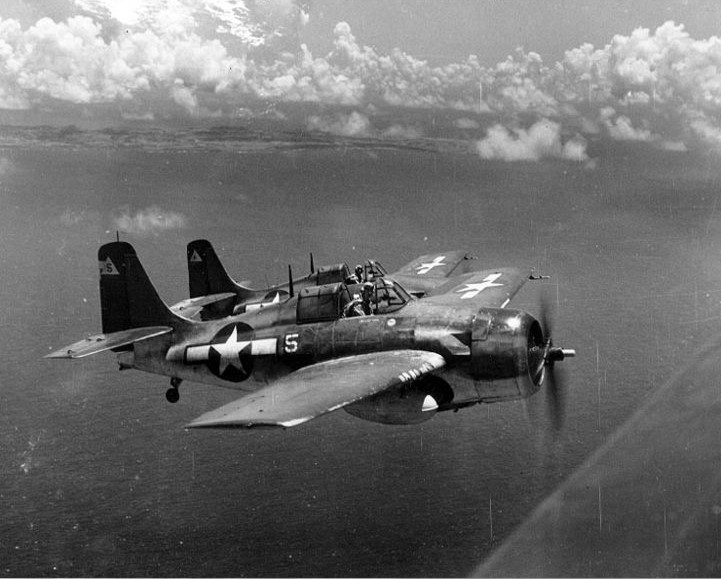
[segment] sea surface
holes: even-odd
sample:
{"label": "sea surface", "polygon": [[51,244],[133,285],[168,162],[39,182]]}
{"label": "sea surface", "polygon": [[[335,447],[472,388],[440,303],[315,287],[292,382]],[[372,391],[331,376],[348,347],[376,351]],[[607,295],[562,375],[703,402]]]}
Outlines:
{"label": "sea surface", "polygon": [[[428,147],[327,139],[323,142],[247,137],[215,146],[202,135],[171,147],[167,135],[150,146],[145,140],[76,134],[31,137],[14,129],[0,138],[0,342],[4,356],[0,371],[0,576],[456,576],[470,574],[551,493],[621,426],[721,326],[721,207],[717,207],[721,170],[714,156],[657,150],[640,144],[590,145],[593,163],[483,161],[463,147]],[[284,281],[289,263],[297,276],[307,270],[311,251],[317,264],[376,258],[391,272],[421,254],[463,248],[478,256],[479,265],[533,267],[552,279],[526,284],[513,303],[537,315],[542,293],[555,305],[554,343],[578,350],[578,357],[562,362],[567,375],[565,426],[556,436],[549,431],[544,391],[526,402],[471,407],[415,426],[389,426],[365,422],[339,411],[286,431],[185,431],[182,426],[202,413],[237,398],[235,391],[184,382],[179,404],[166,403],[167,378],[133,371],[119,373],[111,352],[76,361],[43,359],[49,352],[100,330],[96,248],[117,236],[133,244],[160,294],[170,304],[187,297],[185,244],[196,237],[210,239],[232,276],[259,286]]]}

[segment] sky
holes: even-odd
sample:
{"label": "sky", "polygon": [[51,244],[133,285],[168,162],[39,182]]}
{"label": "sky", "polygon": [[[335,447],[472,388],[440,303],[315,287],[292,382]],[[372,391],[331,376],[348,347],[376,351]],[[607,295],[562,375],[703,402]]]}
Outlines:
{"label": "sky", "polygon": [[714,0],[557,0],[347,1],[307,0],[47,0],[35,2],[5,0],[0,10],[0,113],[22,113],[24,120],[56,114],[66,118],[108,117],[108,122],[187,119],[221,121],[263,117],[283,121],[294,105],[314,105],[306,120],[307,130],[357,137],[422,138],[430,133],[422,123],[378,123],[389,110],[448,112],[454,129],[479,133],[475,147],[480,157],[522,161],[551,157],[588,163],[587,142],[595,138],[642,142],[673,151],[721,147],[721,3]]}

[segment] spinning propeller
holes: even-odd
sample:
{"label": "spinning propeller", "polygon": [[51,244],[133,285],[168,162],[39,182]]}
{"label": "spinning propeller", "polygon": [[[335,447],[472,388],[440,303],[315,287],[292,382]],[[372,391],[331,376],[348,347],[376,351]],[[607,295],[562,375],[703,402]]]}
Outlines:
{"label": "spinning propeller", "polygon": [[557,432],[562,428],[565,412],[565,394],[566,388],[564,371],[556,373],[555,362],[577,355],[575,350],[553,346],[552,336],[553,332],[553,316],[548,312],[552,309],[544,292],[541,299],[540,321],[544,338],[543,348],[544,380],[546,384],[546,398],[553,428]]}

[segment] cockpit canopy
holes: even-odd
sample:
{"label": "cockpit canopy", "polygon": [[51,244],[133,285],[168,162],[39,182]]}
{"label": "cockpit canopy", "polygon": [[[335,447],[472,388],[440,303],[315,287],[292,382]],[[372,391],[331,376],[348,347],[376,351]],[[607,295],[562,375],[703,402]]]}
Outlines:
{"label": "cockpit canopy", "polygon": [[[302,288],[298,294],[296,309],[296,323],[301,324],[336,320],[349,315],[356,315],[349,312],[363,308],[352,308],[354,300],[360,302],[364,284],[355,284],[348,286],[344,283],[337,282],[329,284]],[[385,278],[380,277],[371,282],[365,282],[371,284],[371,290],[369,296],[369,305],[370,315],[383,315],[400,309],[409,301],[413,299],[398,283]]]}
{"label": "cockpit canopy", "polygon": [[351,300],[347,286],[343,283],[333,283],[324,285],[305,287],[299,291],[296,310],[296,323],[300,324],[336,320],[342,317],[346,306]]}
{"label": "cockpit canopy", "polygon": [[337,263],[339,264],[328,265],[318,268],[317,275],[317,284],[318,286],[341,282],[345,282],[349,277],[351,273],[347,263]]}
{"label": "cockpit canopy", "polygon": [[383,277],[379,277],[373,280],[374,288],[372,300],[373,313],[378,314],[386,314],[395,311],[399,309],[412,299],[408,293],[398,283]]}
{"label": "cockpit canopy", "polygon": [[404,306],[407,302],[413,299],[400,284],[392,280],[381,277],[377,277],[371,281],[359,284],[348,285],[348,289],[354,300],[361,300],[363,293],[363,289],[366,284],[371,284],[371,288],[369,304],[371,313],[380,315],[389,313],[397,310]]}
{"label": "cockpit canopy", "polygon": [[368,260],[363,263],[364,275],[364,280],[372,280],[376,278],[387,276],[387,272],[383,266],[378,261],[372,260]]}

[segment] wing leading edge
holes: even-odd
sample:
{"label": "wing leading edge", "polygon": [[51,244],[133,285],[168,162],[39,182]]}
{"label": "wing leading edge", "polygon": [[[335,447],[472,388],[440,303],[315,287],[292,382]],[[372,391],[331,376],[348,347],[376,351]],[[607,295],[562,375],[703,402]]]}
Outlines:
{"label": "wing leading edge", "polygon": [[399,350],[359,355],[326,361],[302,368],[253,393],[203,415],[188,424],[186,428],[211,427],[250,427],[259,426],[292,427],[382,391],[405,383],[443,367],[446,362],[441,355],[429,351]]}

